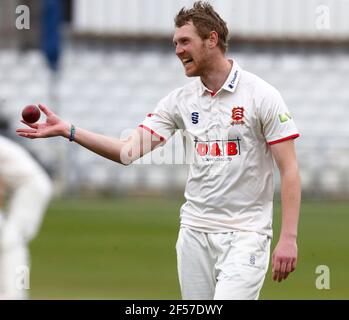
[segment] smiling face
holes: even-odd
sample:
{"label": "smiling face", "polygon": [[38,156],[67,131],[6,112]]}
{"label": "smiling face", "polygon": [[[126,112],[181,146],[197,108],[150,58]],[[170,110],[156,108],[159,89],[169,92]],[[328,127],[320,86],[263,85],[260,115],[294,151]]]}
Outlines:
{"label": "smiling face", "polygon": [[195,27],[192,22],[189,22],[181,27],[176,28],[173,40],[175,47],[177,57],[180,59],[185,69],[185,73],[188,77],[201,76],[205,70],[209,62],[209,40],[203,40],[198,34]]}

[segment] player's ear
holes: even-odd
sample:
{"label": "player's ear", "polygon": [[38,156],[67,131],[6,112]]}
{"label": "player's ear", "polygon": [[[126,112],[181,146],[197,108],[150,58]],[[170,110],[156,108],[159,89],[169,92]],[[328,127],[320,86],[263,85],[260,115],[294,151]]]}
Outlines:
{"label": "player's ear", "polygon": [[218,45],[218,43],[219,37],[217,32],[215,31],[211,31],[209,35],[208,42],[209,48],[212,49]]}

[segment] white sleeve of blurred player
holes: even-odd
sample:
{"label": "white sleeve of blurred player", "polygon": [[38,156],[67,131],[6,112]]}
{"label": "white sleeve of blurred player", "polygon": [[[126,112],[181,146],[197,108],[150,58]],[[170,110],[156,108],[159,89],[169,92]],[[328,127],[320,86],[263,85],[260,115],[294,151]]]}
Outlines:
{"label": "white sleeve of blurred player", "polygon": [[52,184],[48,175],[24,148],[8,139],[0,136],[0,178],[5,189],[8,190],[9,195],[6,206],[6,212],[1,214],[1,224],[0,228],[1,242],[2,247],[16,246],[21,243],[24,244],[32,240],[35,236],[41,224],[42,219],[52,194]]}

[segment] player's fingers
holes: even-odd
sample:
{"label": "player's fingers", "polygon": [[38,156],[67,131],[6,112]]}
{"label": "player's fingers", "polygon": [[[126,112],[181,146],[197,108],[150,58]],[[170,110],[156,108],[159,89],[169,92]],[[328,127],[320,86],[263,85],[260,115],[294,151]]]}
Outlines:
{"label": "player's fingers", "polygon": [[287,262],[285,271],[288,273],[292,272],[292,260],[291,260]]}
{"label": "player's fingers", "polygon": [[297,258],[296,258],[292,260],[291,267],[291,272],[293,272],[296,268],[297,262]]}
{"label": "player's fingers", "polygon": [[288,272],[287,271],[284,275],[283,281],[284,280],[286,280],[290,273]]}
{"label": "player's fingers", "polygon": [[277,281],[276,280],[278,276],[278,272],[274,271],[272,271],[272,277],[273,281]]}
{"label": "player's fingers", "polygon": [[38,105],[38,106],[43,113],[48,117],[51,115],[53,115],[53,112],[47,107],[41,104]]}
{"label": "player's fingers", "polygon": [[39,137],[37,133],[18,133],[19,136],[31,139],[34,139]]}
{"label": "player's fingers", "polygon": [[282,281],[284,276],[284,270],[283,272],[284,268],[285,270],[284,265],[282,261],[280,261],[280,265],[277,275],[276,279],[279,283],[280,282]]}
{"label": "player's fingers", "polygon": [[273,280],[276,281],[278,279],[280,271],[280,262],[279,258],[274,257],[273,260],[272,270],[273,276]]}
{"label": "player's fingers", "polygon": [[275,281],[277,280],[278,276],[278,272],[273,271],[272,276],[272,280]]}
{"label": "player's fingers", "polygon": [[21,134],[26,134],[35,133],[38,131],[34,129],[20,128],[21,129],[16,129],[16,133]]}
{"label": "player's fingers", "polygon": [[280,271],[278,279],[279,282],[283,280],[285,277],[286,272],[287,262],[286,260],[282,260],[280,266]]}
{"label": "player's fingers", "polygon": [[288,261],[287,261],[284,275],[283,279],[286,280],[292,270],[292,261],[290,260]]}
{"label": "player's fingers", "polygon": [[272,261],[273,265],[273,271],[280,271],[281,260],[280,257],[279,258],[276,254],[273,258],[273,263]]}
{"label": "player's fingers", "polygon": [[38,124],[34,123],[34,124],[29,123],[23,120],[21,120],[22,123],[32,128],[37,129],[38,129]]}

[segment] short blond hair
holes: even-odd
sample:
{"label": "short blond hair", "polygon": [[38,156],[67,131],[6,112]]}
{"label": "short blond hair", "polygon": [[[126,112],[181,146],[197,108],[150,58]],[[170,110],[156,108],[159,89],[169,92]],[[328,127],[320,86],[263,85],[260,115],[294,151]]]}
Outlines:
{"label": "short blond hair", "polygon": [[217,32],[218,36],[218,46],[224,54],[228,48],[228,34],[229,34],[226,22],[225,22],[208,2],[196,1],[191,9],[187,9],[183,7],[174,18],[175,26],[179,28],[186,24],[190,22],[195,26],[200,37],[204,40],[209,38],[209,34],[213,31]]}

